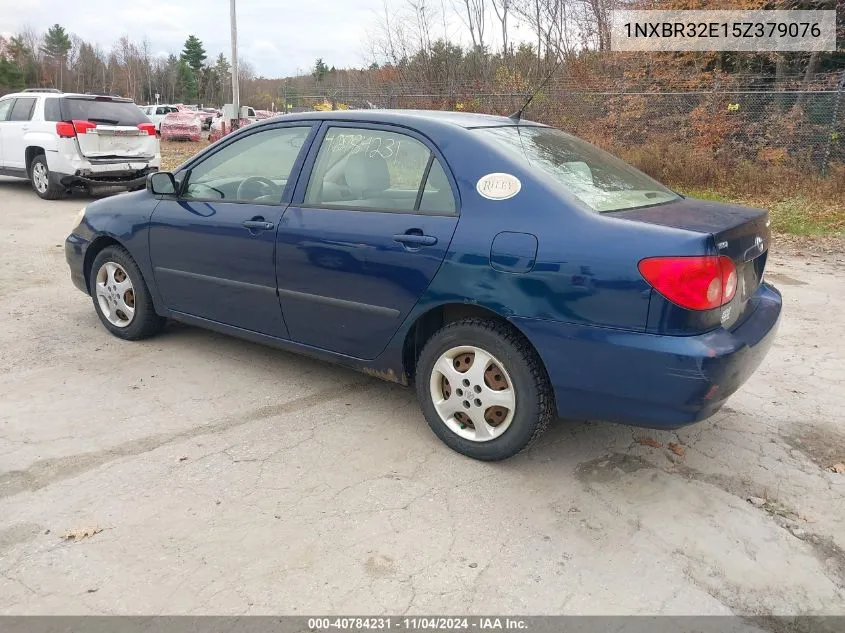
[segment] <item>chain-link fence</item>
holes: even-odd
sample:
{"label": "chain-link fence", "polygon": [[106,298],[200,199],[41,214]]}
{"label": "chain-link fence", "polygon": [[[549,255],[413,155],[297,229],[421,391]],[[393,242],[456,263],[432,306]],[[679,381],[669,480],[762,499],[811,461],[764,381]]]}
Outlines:
{"label": "chain-link fence", "polygon": [[[696,153],[732,163],[741,161],[762,166],[785,165],[810,173],[826,174],[834,165],[845,163],[845,75],[845,70],[826,85],[811,84],[783,89],[772,88],[774,82],[760,77],[752,84],[675,89],[664,84],[659,88],[646,85],[627,86],[619,82],[610,89],[586,89],[570,82],[553,83],[540,90],[525,113],[525,117],[561,128],[622,155],[646,151],[664,155],[673,151],[675,155]],[[411,87],[368,90],[332,89],[306,96],[280,95],[290,110],[364,108],[440,109],[501,114],[511,114],[527,100],[524,92],[487,91],[466,87],[461,89],[415,90]]]}

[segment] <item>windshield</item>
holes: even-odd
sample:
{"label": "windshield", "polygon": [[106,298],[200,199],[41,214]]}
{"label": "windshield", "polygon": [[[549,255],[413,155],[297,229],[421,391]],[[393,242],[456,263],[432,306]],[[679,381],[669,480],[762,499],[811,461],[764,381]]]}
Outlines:
{"label": "windshield", "polygon": [[513,155],[548,174],[568,191],[591,209],[598,212],[608,212],[664,203],[678,200],[679,196],[648,176],[608,153],[582,140],[553,128],[534,126],[480,128],[475,131],[492,139],[505,148]]}
{"label": "windshield", "polygon": [[140,123],[150,122],[143,111],[131,101],[114,101],[106,99],[82,98],[63,98],[63,114],[64,120],[86,120],[107,125],[126,126],[135,126]]}

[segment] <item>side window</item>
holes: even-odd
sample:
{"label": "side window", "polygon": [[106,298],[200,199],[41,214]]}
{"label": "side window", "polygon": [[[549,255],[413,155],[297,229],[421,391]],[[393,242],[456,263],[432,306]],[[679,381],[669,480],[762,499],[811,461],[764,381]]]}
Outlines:
{"label": "side window", "polygon": [[62,120],[60,112],[60,100],[56,98],[50,98],[45,100],[44,117],[45,121],[53,121],[57,122]]}
{"label": "side window", "polygon": [[9,121],[28,121],[31,119],[34,108],[36,102],[36,98],[17,98],[11,110]]}
{"label": "side window", "polygon": [[0,100],[0,122],[5,121],[10,113],[14,99],[7,99],[5,100]]}
{"label": "side window", "polygon": [[434,157],[420,202],[419,209],[420,213],[435,214],[440,215],[456,213],[456,204],[450,184],[445,172],[439,161]]}
{"label": "side window", "polygon": [[164,107],[158,107],[156,110],[155,114],[158,115],[164,115],[168,113],[168,109]]}
{"label": "side window", "polygon": [[[416,139],[402,134],[381,130],[340,127],[330,127],[320,147],[306,191],[305,204],[314,206],[337,207],[358,207],[386,211],[414,212],[428,165],[432,155],[428,148]],[[435,200],[440,193],[452,195],[447,181],[440,168],[445,187],[430,177],[429,195],[426,200],[426,210],[432,213],[448,212],[449,204]],[[450,208],[454,212],[454,199]]]}
{"label": "side window", "polygon": [[182,197],[190,199],[215,199],[224,201],[275,204],[279,203],[296,159],[311,129],[309,125],[265,130],[243,137],[216,152],[192,169]]}

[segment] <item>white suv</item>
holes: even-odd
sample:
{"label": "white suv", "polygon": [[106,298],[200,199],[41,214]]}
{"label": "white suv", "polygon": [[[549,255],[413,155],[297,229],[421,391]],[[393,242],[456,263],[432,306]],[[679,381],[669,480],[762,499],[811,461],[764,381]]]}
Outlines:
{"label": "white suv", "polygon": [[143,188],[147,174],[158,170],[160,165],[160,150],[155,127],[132,100],[109,96],[63,93],[55,90],[35,89],[3,96],[0,100],[0,175],[13,176],[30,180],[37,195],[45,199],[57,199],[75,187],[98,192],[105,190],[131,190]]}
{"label": "white suv", "polygon": [[158,105],[138,106],[142,111],[151,121],[155,126],[156,131],[160,133],[160,129],[161,123],[169,112],[178,112],[178,107],[162,104]]}

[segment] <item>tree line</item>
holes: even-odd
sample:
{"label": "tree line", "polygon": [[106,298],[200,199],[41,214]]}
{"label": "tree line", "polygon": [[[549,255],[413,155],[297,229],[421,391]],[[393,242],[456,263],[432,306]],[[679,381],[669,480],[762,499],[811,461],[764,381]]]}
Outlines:
{"label": "tree line", "polygon": [[[9,38],[0,37],[0,94],[28,87],[48,87],[70,92],[108,94],[130,97],[139,103],[152,103],[158,93],[161,102],[221,104],[231,99],[231,78],[229,61],[222,53],[210,60],[201,40],[192,34],[188,37],[181,52],[163,57],[153,55],[147,38],[138,43],[126,36],[121,37],[107,50],[97,43],[89,43],[70,33],[61,24],[54,24],[42,36],[29,27]],[[247,82],[254,78],[251,66],[246,62],[240,69],[241,80]]]}
{"label": "tree line", "polygon": [[[747,82],[749,77],[767,77],[771,85],[805,85],[819,77],[844,70],[844,51],[812,53],[728,52],[650,53],[631,54],[610,52],[610,11],[619,8],[703,9],[835,9],[837,0],[696,0],[441,0],[395,0],[389,4],[371,27],[364,43],[370,59],[359,68],[339,69],[319,58],[308,75],[275,78],[257,77],[247,59],[239,65],[241,101],[260,108],[283,108],[285,103],[310,106],[303,97],[322,96],[329,100],[356,94],[423,94],[443,97],[441,105],[452,108],[469,94],[498,92],[525,93],[539,85],[550,73],[553,77],[549,85],[567,85],[586,89],[637,83],[651,88],[683,82],[692,87],[710,87],[715,82]],[[117,94],[130,97],[139,103],[153,102],[158,93],[162,102],[201,103],[218,106],[231,100],[230,64],[223,53],[210,57],[199,37],[190,34],[181,51],[164,57],[153,55],[147,38],[137,42],[123,35],[107,50],[102,44],[86,42],[57,23],[42,34],[28,28],[8,39],[0,38],[0,93],[27,87],[54,87],[67,91]],[[839,41],[845,40],[845,12],[837,13]]]}

